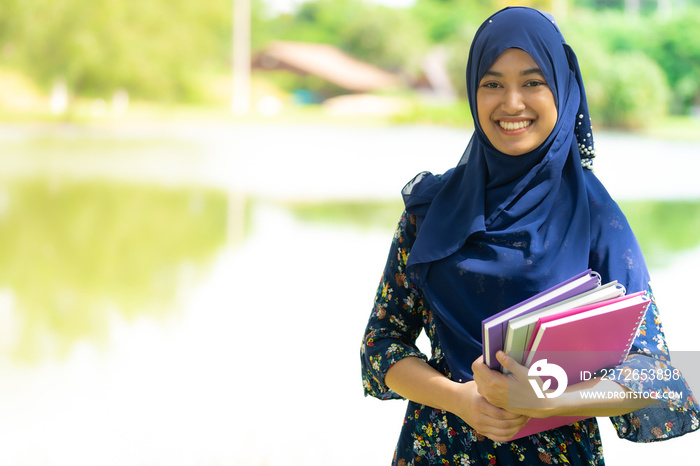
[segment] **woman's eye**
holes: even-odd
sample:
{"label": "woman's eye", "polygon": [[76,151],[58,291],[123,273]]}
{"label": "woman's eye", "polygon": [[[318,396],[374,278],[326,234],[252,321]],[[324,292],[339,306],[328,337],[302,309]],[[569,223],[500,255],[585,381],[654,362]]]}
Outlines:
{"label": "woman's eye", "polygon": [[483,84],[482,83],[482,87],[493,89],[500,87],[498,83],[494,82],[488,82]]}
{"label": "woman's eye", "polygon": [[546,85],[546,83],[541,81],[529,81],[526,83],[526,87],[535,87],[543,85]]}

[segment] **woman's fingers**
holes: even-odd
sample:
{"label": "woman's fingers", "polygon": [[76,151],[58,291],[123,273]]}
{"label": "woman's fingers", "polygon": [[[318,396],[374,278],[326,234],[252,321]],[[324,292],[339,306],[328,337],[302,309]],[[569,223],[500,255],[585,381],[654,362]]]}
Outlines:
{"label": "woman's fingers", "polygon": [[525,416],[518,416],[518,418],[512,419],[503,419],[493,418],[485,415],[481,420],[478,427],[474,427],[478,432],[496,441],[505,441],[509,440],[521,429],[522,429],[529,419]]}
{"label": "woman's fingers", "polygon": [[485,415],[493,419],[504,421],[511,420],[515,420],[524,417],[524,416],[514,413],[502,408],[495,406],[489,402],[485,399],[483,399],[484,403],[481,407],[481,412]]}
{"label": "woman's fingers", "polygon": [[495,441],[505,441],[509,440],[526,424],[529,419],[527,416],[519,415],[497,407],[488,402],[484,397],[477,395],[472,406],[472,413],[470,425],[479,433]]}

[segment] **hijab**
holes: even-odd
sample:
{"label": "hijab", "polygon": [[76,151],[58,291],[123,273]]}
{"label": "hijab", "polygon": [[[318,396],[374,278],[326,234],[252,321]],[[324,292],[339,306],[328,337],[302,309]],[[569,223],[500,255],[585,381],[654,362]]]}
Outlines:
{"label": "hijab", "polygon": [[[593,264],[607,270],[598,270],[603,279],[618,279],[629,288],[640,288],[646,272],[640,252],[634,252],[634,259],[642,268],[633,274],[608,263],[596,264],[590,257],[609,257],[609,250],[626,246],[627,232],[618,238],[599,225],[610,218],[591,213],[591,198],[618,209],[589,170],[595,152],[584,87],[576,56],[567,44],[551,16],[530,8],[509,7],[494,14],[480,26],[471,45],[466,73],[467,90],[475,131],[458,165],[440,177],[424,172],[407,184],[403,192],[407,212],[416,223],[417,235],[408,259],[407,272],[412,282],[420,288],[432,311],[442,351],[455,381],[471,379],[471,364],[481,353],[481,321],[490,316],[585,270]],[[558,117],[552,132],[540,146],[526,154],[511,157],[496,150],[485,135],[478,118],[476,96],[480,80],[500,55],[509,48],[518,48],[528,53],[539,67],[554,96]],[[606,251],[595,251],[600,245]]]}

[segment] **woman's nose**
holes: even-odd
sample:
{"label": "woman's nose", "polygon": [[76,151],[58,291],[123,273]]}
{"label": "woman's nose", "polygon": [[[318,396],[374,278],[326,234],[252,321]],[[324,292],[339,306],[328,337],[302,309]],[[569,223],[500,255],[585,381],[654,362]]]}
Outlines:
{"label": "woman's nose", "polygon": [[506,90],[504,94],[503,99],[501,106],[504,111],[510,114],[516,114],[521,111],[525,109],[525,105],[522,94],[519,89],[515,89],[511,88]]}

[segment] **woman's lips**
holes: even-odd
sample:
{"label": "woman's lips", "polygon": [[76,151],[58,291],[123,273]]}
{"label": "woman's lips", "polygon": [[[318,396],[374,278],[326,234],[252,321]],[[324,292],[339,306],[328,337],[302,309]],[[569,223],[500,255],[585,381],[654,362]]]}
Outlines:
{"label": "woman's lips", "polygon": [[533,120],[508,121],[499,120],[498,123],[501,128],[507,131],[512,131],[522,129],[528,127],[532,124]]}

